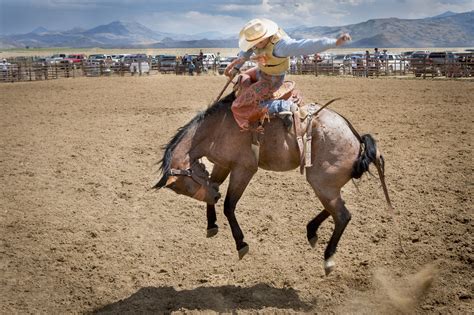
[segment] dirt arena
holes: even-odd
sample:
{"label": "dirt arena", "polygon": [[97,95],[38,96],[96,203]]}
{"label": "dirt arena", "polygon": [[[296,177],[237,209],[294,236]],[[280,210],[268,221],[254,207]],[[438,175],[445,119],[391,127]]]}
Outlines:
{"label": "dirt arena", "polygon": [[[379,181],[371,175],[345,186],[343,196],[353,217],[338,246],[335,271],[328,276],[324,276],[323,253],[333,227],[331,218],[320,227],[317,248],[311,248],[306,239],[306,224],[322,207],[299,171],[280,173],[259,170],[238,205],[237,216],[250,248],[249,254],[239,262],[229,227],[222,212],[223,198],[217,203],[219,232],[214,238],[206,238],[205,205],[167,190],[154,192],[147,189],[159,176],[157,163],[163,155],[162,148],[182,125],[207,106],[225,84],[223,76],[181,77],[170,74],[145,77],[82,78],[0,85],[0,231],[1,313],[165,313],[208,314],[212,313],[267,314],[317,313],[394,314],[467,314],[473,311],[473,135],[474,81],[465,81],[323,77],[303,76],[293,77],[308,101],[324,102],[337,97],[344,98],[330,106],[351,120],[359,132],[373,134],[385,156],[387,183],[397,212],[395,221],[387,209]],[[402,252],[398,244],[396,224],[397,220],[407,257]]]}

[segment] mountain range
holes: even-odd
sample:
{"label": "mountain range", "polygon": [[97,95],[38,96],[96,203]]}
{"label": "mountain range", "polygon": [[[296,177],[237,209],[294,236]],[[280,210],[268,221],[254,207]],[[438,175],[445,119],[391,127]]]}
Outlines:
{"label": "mountain range", "polygon": [[[343,32],[349,32],[353,39],[348,47],[474,47],[474,11],[455,13],[449,11],[436,16],[422,19],[400,19],[396,18],[374,19],[351,25],[328,27],[329,26],[299,27],[286,30],[288,34],[294,38],[336,37]],[[129,22],[115,21],[108,24],[98,26],[88,30],[77,28],[65,31],[54,31],[39,27],[26,34],[0,35],[0,48],[13,48],[36,47],[41,48],[52,47],[89,48],[93,47],[114,48],[237,48],[237,36],[223,34],[219,32],[210,32],[190,35],[186,34],[173,34],[152,30],[136,22]]]}

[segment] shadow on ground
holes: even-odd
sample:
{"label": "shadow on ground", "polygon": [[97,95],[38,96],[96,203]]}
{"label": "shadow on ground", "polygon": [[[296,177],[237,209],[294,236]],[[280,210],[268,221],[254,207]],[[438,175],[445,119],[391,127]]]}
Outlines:
{"label": "shadow on ground", "polygon": [[148,287],[142,288],[128,298],[110,304],[95,310],[93,314],[122,313],[146,313],[150,312],[163,313],[167,313],[181,309],[196,310],[212,310],[218,312],[223,312],[238,309],[251,309],[258,310],[267,307],[305,311],[310,310],[312,306],[301,301],[296,291],[291,288],[275,288],[262,283],[251,287],[238,287],[233,285],[214,287],[200,287],[190,290],[184,290],[178,291],[171,287]]}

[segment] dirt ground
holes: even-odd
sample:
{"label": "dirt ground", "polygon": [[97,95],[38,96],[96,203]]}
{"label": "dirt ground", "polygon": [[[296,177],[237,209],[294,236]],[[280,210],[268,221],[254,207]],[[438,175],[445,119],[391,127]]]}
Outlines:
{"label": "dirt ground", "polygon": [[[386,157],[386,178],[397,214],[394,219],[387,209],[379,181],[370,175],[357,182],[358,189],[349,181],[342,194],[353,217],[338,246],[335,270],[328,276],[324,276],[323,253],[333,227],[331,219],[320,226],[318,243],[313,250],[306,241],[306,224],[322,207],[299,171],[280,173],[259,170],[238,205],[237,216],[250,248],[249,254],[239,262],[229,227],[222,212],[223,198],[217,203],[219,232],[214,238],[206,238],[205,205],[169,190],[149,191],[149,187],[159,176],[157,163],[163,155],[161,147],[188,121],[217,95],[226,80],[221,76],[181,77],[169,74],[146,77],[81,78],[0,85],[0,313],[173,313],[206,314],[214,313],[265,314],[319,313],[392,314],[467,314],[473,311],[473,135],[474,81],[465,81],[292,76],[308,101],[325,102],[336,97],[344,98],[330,106],[346,116],[361,133],[372,133]],[[399,249],[396,221],[407,256]]]}

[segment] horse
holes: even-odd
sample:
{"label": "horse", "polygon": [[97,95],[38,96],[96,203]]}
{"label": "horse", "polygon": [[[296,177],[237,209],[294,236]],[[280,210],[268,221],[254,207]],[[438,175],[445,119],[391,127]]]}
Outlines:
{"label": "horse", "polygon": [[[300,166],[300,153],[295,133],[289,132],[279,117],[264,123],[264,133],[260,135],[259,153],[255,154],[252,132],[241,132],[230,109],[236,95],[232,92],[197,115],[185,125],[179,129],[164,148],[163,158],[159,162],[162,176],[152,188],[159,189],[165,187],[179,193],[207,203],[207,237],[212,237],[218,233],[215,205],[221,196],[218,188],[230,174],[228,187],[224,203],[224,213],[229,223],[240,260],[249,252],[249,246],[244,240],[244,236],[235,214],[236,205],[250,181],[259,168],[279,172],[290,171]],[[391,205],[384,179],[384,160],[377,148],[374,138],[369,134],[360,136],[347,119],[326,107],[312,120],[311,151],[312,166],[306,168],[306,179],[325,208],[306,225],[308,243],[315,248],[318,227],[331,215],[334,220],[334,229],[324,253],[324,268],[327,276],[335,267],[334,257],[339,240],[352,217],[341,196],[341,188],[351,179],[361,177],[363,173],[367,172],[371,163],[376,166],[388,204]],[[204,157],[214,164],[210,177],[205,167],[199,160]]]}

